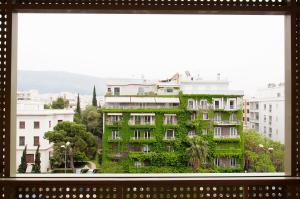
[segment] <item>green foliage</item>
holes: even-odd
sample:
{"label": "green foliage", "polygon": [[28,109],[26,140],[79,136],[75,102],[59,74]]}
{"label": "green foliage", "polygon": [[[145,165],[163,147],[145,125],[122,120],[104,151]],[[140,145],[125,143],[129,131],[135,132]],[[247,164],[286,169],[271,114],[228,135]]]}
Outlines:
{"label": "green foliage", "polygon": [[81,112],[80,101],[80,97],[78,93],[77,99],[77,103],[75,112],[79,114],[80,116]]}
{"label": "green foliage", "polygon": [[48,131],[50,132],[45,133],[44,138],[49,140],[50,142],[54,143],[54,153],[51,159],[52,166],[59,166],[63,162],[62,155],[64,151],[61,146],[70,141],[70,146],[68,146],[66,150],[68,150],[69,155],[70,163],[71,164],[72,157],[74,157],[74,161],[81,161],[89,159],[94,159],[96,153],[97,147],[95,138],[89,131],[88,133],[84,125],[71,122],[61,122],[55,126],[53,131]]}
{"label": "green foliage", "polygon": [[[246,130],[244,134],[245,138],[245,163],[246,161],[245,169],[249,172],[284,172],[284,145],[274,141],[261,135],[253,130]],[[263,148],[258,146],[262,143]],[[272,148],[274,150],[269,150]]]}
{"label": "green foliage", "polygon": [[41,173],[40,166],[41,168],[41,162],[39,148],[41,147],[38,145],[35,155],[35,161],[33,166],[32,167],[32,171],[30,172],[35,173]]}
{"label": "green foliage", "polygon": [[[164,173],[168,172],[177,173],[201,172],[201,170],[208,169],[228,172],[243,171],[243,145],[244,139],[243,134],[242,123],[236,125],[241,138],[224,139],[224,141],[220,139],[215,140],[213,137],[213,119],[215,111],[211,109],[207,110],[201,110],[193,111],[187,110],[187,102],[189,98],[200,99],[205,99],[211,103],[214,97],[233,97],[233,96],[199,95],[183,95],[181,92],[177,97],[179,96],[180,102],[179,108],[125,109],[118,109],[102,108],[101,111],[103,114],[112,113],[122,113],[122,118],[120,124],[105,125],[105,131],[103,135],[102,150],[102,165],[114,164],[112,156],[114,154],[128,153],[128,157],[122,157],[117,168],[111,170],[134,173]],[[130,113],[155,113],[155,125],[127,125],[130,118]],[[215,157],[236,157],[239,164],[239,166],[232,168],[214,168],[213,164]],[[150,130],[152,139],[142,139],[136,140],[132,139],[135,130],[139,129],[142,134],[146,130]],[[164,119],[164,115],[170,113],[177,115],[177,125],[166,125],[163,123]],[[173,129],[175,133],[175,139],[168,140],[164,139],[167,129]],[[229,119],[229,114],[233,112],[237,114],[237,118],[241,120],[241,110],[229,111],[225,111],[221,110],[222,114]],[[196,134],[196,139],[200,139],[199,143],[194,143],[187,136],[190,130],[195,130]],[[112,130],[119,130],[120,139],[111,139]],[[202,163],[204,160],[204,156],[208,163],[201,167],[197,166],[196,162]],[[134,166],[134,161],[138,161],[146,166],[138,167]],[[197,113],[197,119],[191,122],[191,116],[193,112]],[[146,144],[150,147],[150,152],[143,152],[143,148]],[[209,120],[203,120],[203,111],[208,113]],[[207,129],[207,134],[203,134],[204,129]],[[226,150],[220,148],[216,148],[222,145]],[[194,167],[190,166],[192,162],[194,162]]]}
{"label": "green foliage", "polygon": [[64,99],[65,98],[59,97],[54,101],[52,102],[51,107],[53,109],[61,109],[68,108],[69,106],[69,101]]}
{"label": "green foliage", "polygon": [[97,107],[97,103],[96,94],[96,89],[94,84],[93,92],[92,105],[95,107]]}
{"label": "green foliage", "polygon": [[23,151],[22,157],[21,158],[21,162],[18,168],[18,173],[26,173],[27,167],[26,157],[27,151],[27,147],[26,145]]}
{"label": "green foliage", "polygon": [[207,158],[208,154],[209,147],[208,146],[208,142],[203,138],[200,136],[196,136],[191,139],[188,139],[188,142],[190,146],[191,147],[187,148],[187,156],[191,157],[190,158],[189,160],[191,165],[192,165],[194,170],[197,170]]}
{"label": "green foliage", "polygon": [[93,106],[88,106],[85,110],[81,112],[81,122],[85,125],[86,125],[88,131],[92,133],[94,135],[100,137],[102,136],[102,117],[101,113],[97,110],[97,107]]}
{"label": "green foliage", "polygon": [[51,109],[51,104],[44,104],[44,109]]}

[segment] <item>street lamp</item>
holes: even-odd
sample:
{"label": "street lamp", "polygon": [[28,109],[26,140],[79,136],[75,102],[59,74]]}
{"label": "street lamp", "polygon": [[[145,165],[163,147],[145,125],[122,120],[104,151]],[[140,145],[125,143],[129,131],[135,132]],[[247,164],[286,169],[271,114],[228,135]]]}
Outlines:
{"label": "street lamp", "polygon": [[[266,149],[265,148],[263,144],[259,144],[258,146],[264,151],[265,155],[266,155],[268,151],[271,155],[273,150],[275,150],[271,147],[270,147]],[[271,160],[273,164],[272,157],[271,159]],[[266,171],[267,169],[264,170]],[[265,167],[266,168],[266,164]]]}
{"label": "street lamp", "polygon": [[60,147],[65,149],[65,155],[64,159],[65,165],[65,173],[66,175],[66,171],[67,157],[67,148],[70,144],[69,140],[66,144],[67,145],[60,145],[62,146]]}

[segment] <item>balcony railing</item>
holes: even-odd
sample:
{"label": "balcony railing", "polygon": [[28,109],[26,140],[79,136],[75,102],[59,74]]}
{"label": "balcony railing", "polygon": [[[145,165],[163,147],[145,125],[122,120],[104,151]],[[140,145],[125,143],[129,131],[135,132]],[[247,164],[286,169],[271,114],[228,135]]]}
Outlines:
{"label": "balcony railing", "polygon": [[166,136],[165,135],[164,140],[175,140],[175,137],[173,136]]}
{"label": "balcony railing", "polygon": [[109,125],[121,125],[121,121],[108,121],[110,120],[106,121],[106,124]]}
{"label": "balcony railing", "polygon": [[240,121],[236,120],[214,120],[214,123],[217,125],[239,125],[242,123]]}
{"label": "balcony railing", "polygon": [[214,138],[240,138],[240,135],[214,135]]}
{"label": "balcony railing", "polygon": [[128,125],[155,125],[155,120],[153,120],[150,122],[141,121],[139,122],[131,120],[130,119],[128,123],[130,124]]}

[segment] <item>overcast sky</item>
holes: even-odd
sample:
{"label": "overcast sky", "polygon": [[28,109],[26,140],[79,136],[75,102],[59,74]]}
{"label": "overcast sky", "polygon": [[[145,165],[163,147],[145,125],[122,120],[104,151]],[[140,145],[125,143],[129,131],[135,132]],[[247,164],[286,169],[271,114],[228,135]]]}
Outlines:
{"label": "overcast sky", "polygon": [[178,72],[190,71],[192,75],[201,77],[205,79],[215,79],[217,72],[230,81],[232,89],[245,90],[245,95],[252,95],[257,88],[262,88],[269,82],[279,83],[284,81],[284,16],[246,16],[214,15],[147,15],[79,14],[19,14],[18,41],[18,69],[27,70],[46,70],[65,71],[103,77],[120,77],[124,78],[133,77],[137,78],[143,76],[148,79],[164,79]]}

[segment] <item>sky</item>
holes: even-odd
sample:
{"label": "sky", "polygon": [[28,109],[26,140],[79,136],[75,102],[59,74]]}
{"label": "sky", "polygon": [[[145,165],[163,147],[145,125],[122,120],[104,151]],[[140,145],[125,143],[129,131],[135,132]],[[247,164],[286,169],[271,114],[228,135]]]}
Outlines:
{"label": "sky", "polygon": [[18,14],[18,69],[24,70],[63,71],[102,77],[139,78],[143,76],[147,79],[166,79],[177,72],[182,73],[187,70],[195,77],[199,76],[204,79],[216,79],[217,73],[220,73],[222,78],[226,78],[230,81],[231,89],[245,90],[245,95],[254,95],[257,89],[266,87],[267,83],[275,83],[284,82],[284,16],[232,15],[190,15],[108,14]]}

